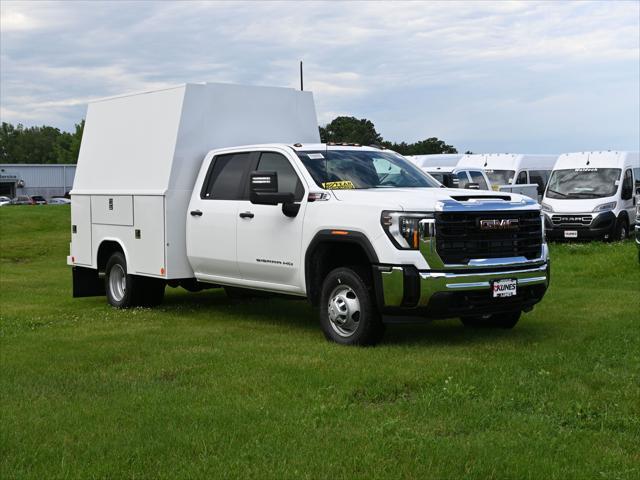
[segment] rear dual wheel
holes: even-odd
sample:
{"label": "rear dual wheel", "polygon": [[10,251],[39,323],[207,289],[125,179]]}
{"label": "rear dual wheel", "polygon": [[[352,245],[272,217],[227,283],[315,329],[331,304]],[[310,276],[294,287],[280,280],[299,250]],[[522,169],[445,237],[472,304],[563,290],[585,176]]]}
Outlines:
{"label": "rear dual wheel", "polygon": [[114,307],[123,309],[138,306],[152,307],[158,305],[163,301],[165,286],[165,282],[159,279],[144,277],[128,274],[126,260],[124,256],[121,252],[116,252],[111,255],[106,265],[105,274],[105,289],[108,303]]}

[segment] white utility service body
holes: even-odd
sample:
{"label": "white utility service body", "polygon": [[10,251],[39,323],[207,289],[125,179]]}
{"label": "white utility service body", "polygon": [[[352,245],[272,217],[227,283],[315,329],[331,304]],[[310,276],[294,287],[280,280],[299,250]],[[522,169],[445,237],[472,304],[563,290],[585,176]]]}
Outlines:
{"label": "white utility service body", "polygon": [[109,98],[89,103],[72,196],[72,240],[68,264],[98,269],[98,252],[103,241],[117,241],[124,250],[131,273],[161,278],[167,280],[194,277],[194,272],[187,258],[186,245],[186,215],[195,180],[207,152],[214,148],[265,142],[319,142],[316,114],[312,94],[285,88],[256,87],[222,84],[187,84],[163,90]]}
{"label": "white utility service body", "polygon": [[626,238],[633,230],[636,222],[636,185],[640,180],[637,176],[640,171],[640,157],[638,152],[606,151],[565,153],[559,156],[555,165],[542,201],[542,206],[545,216],[545,226],[548,238],[557,239],[593,239],[618,240]]}
{"label": "white utility service body", "polygon": [[[540,199],[543,192],[558,155],[534,154],[506,154],[466,154],[458,162],[459,167],[469,167],[473,166],[483,168],[490,180],[495,190],[501,190],[499,186],[506,185],[516,186],[536,184],[537,188],[537,195],[530,198]],[[530,188],[517,192],[529,195]],[[514,187],[507,190],[514,191]]]}
{"label": "white utility service body", "polygon": [[89,107],[72,198],[72,238],[68,263],[73,266],[74,297],[106,294],[110,304],[120,308],[161,303],[166,285],[191,290],[221,286],[232,296],[239,288],[307,297],[320,310],[320,323],[327,339],[345,344],[372,344],[380,339],[386,317],[461,318],[464,324],[513,328],[521,315],[541,300],[549,283],[548,249],[544,238],[540,205],[521,195],[462,189],[445,189],[398,153],[373,147],[320,144],[312,93],[287,89],[210,84],[190,84],[170,89],[92,102]]}

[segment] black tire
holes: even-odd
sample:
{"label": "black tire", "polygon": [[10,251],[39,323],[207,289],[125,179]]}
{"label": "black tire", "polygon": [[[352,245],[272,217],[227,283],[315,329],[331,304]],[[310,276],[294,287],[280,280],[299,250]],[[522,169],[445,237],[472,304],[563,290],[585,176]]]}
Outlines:
{"label": "black tire", "polygon": [[127,273],[127,266],[125,256],[120,252],[114,252],[107,262],[105,270],[105,290],[107,298],[109,304],[116,308],[129,308],[133,307],[137,304],[135,295],[136,289],[134,276]]}
{"label": "black tire", "polygon": [[625,241],[629,234],[629,223],[626,217],[621,217],[617,223],[614,237],[613,241]]}
{"label": "black tire", "polygon": [[489,315],[487,316],[469,316],[461,317],[461,320],[465,327],[476,328],[490,328],[513,329],[519,320],[521,315],[520,311],[516,312],[509,312]]}
{"label": "black tire", "polygon": [[371,276],[366,268],[356,267],[341,267],[333,270],[325,277],[322,285],[320,299],[320,324],[326,339],[343,345],[374,345],[380,341],[384,333],[384,326],[374,298]]}

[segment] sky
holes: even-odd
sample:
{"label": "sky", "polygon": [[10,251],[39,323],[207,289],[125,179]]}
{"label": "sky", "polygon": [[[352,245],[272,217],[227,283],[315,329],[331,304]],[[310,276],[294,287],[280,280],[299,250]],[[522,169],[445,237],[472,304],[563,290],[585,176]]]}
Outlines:
{"label": "sky", "polygon": [[85,115],[88,100],[190,82],[219,82],[290,87],[299,87],[298,61],[304,60],[305,90],[313,91],[320,125],[324,125],[340,114],[370,119],[385,140],[413,142],[435,136],[463,151],[484,152],[553,153],[590,150],[640,150],[640,4],[639,0],[591,2],[295,2],[124,2],[16,2],[3,0],[0,7],[0,120],[27,125],[50,125],[70,131]]}

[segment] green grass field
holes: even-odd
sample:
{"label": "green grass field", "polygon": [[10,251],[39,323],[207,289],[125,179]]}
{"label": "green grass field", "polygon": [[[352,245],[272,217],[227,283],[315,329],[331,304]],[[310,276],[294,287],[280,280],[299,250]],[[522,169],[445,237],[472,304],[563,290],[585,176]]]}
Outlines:
{"label": "green grass field", "polygon": [[69,207],[1,207],[0,301],[1,478],[262,478],[391,478],[636,479],[640,477],[640,272],[634,243],[552,245],[552,285],[544,300],[511,331],[476,331],[464,329],[456,319],[422,325],[389,327],[384,343],[375,348],[345,348],[325,342],[313,311],[304,300],[258,299],[233,304],[217,289],[194,294],[171,288],[161,308],[118,311],[108,307],[104,298],[71,299],[70,269],[65,265],[69,239]]}

